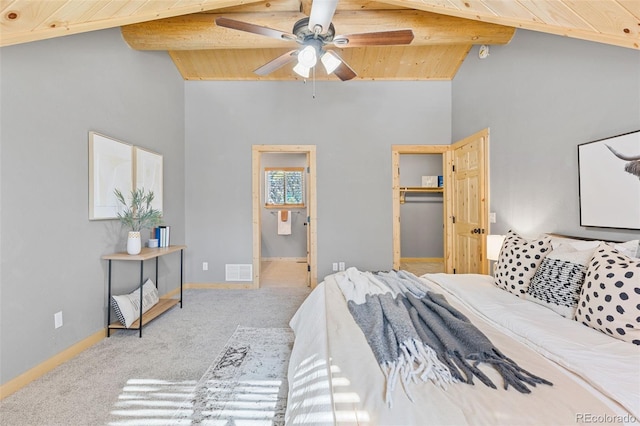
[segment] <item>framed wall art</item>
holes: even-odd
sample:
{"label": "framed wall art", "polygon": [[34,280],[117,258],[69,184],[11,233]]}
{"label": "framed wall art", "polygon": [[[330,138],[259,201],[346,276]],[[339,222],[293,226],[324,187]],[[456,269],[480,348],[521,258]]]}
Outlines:
{"label": "framed wall art", "polygon": [[154,199],[152,203],[152,207],[162,212],[163,210],[163,155],[138,147],[134,147],[135,167],[135,185],[136,189],[144,189],[144,191],[153,191],[154,195]]}
{"label": "framed wall art", "polygon": [[578,145],[580,215],[580,226],[595,227],[629,229],[640,229],[640,130]]}
{"label": "framed wall art", "polygon": [[114,194],[116,187],[124,194],[130,193],[133,188],[133,146],[110,137],[94,132],[89,132],[89,220],[115,219],[120,208]]}

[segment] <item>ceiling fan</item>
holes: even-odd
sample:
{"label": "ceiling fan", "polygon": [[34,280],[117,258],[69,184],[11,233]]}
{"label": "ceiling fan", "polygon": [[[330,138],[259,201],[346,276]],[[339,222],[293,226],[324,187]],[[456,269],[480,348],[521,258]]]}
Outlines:
{"label": "ceiling fan", "polygon": [[331,22],[337,6],[338,0],[315,0],[312,5],[310,16],[298,20],[294,25],[291,34],[274,29],[224,17],[219,17],[214,21],[219,26],[261,35],[278,39],[295,41],[303,47],[292,50],[278,57],[255,70],[256,74],[263,76],[276,70],[289,63],[298,60],[293,70],[302,77],[308,78],[311,70],[316,66],[318,59],[322,62],[328,74],[333,73],[343,81],[353,79],[357,74],[335,51],[323,49],[327,45],[332,44],[338,47],[354,47],[410,44],[414,37],[413,30],[405,29],[343,35],[335,35],[335,28]]}

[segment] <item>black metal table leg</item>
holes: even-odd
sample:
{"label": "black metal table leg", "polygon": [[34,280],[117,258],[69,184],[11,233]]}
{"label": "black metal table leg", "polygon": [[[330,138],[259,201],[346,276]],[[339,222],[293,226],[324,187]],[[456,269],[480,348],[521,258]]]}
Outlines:
{"label": "black metal table leg", "polygon": [[111,313],[111,270],[112,262],[110,258],[108,261],[108,291],[107,312],[108,320],[107,325],[107,337],[110,337]]}
{"label": "black metal table leg", "polygon": [[139,337],[141,338],[142,336],[143,320],[142,316],[143,312],[143,276],[144,262],[142,259],[140,262],[140,306],[139,327]]}

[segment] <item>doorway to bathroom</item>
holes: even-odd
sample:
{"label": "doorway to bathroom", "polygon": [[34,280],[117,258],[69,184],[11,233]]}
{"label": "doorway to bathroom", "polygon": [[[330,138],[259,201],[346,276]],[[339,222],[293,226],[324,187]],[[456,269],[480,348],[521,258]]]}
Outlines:
{"label": "doorway to bathroom", "polygon": [[276,287],[309,286],[313,288],[317,283],[316,248],[316,155],[315,146],[307,145],[254,145],[252,155],[253,252],[253,287]]}

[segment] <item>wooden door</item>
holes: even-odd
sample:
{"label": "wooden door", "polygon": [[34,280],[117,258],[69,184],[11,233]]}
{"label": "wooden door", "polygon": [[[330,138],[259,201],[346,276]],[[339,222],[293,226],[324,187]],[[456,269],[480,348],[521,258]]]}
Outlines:
{"label": "wooden door", "polygon": [[452,184],[450,188],[451,227],[452,263],[454,273],[487,273],[486,251],[485,245],[488,228],[487,222],[488,218],[488,180],[487,176],[489,130],[485,129],[477,133],[455,143],[451,147],[450,157],[451,166],[450,175]]}
{"label": "wooden door", "polygon": [[[307,205],[307,209],[305,209],[305,217],[304,222],[306,230],[306,267],[307,271],[306,276],[306,285],[311,288],[311,227],[309,223],[310,221],[309,207]],[[306,194],[309,194],[310,182],[310,165],[310,155],[311,154],[307,153],[307,166],[306,170],[307,172],[305,182],[305,188]]]}

